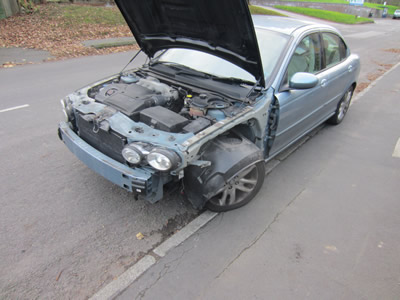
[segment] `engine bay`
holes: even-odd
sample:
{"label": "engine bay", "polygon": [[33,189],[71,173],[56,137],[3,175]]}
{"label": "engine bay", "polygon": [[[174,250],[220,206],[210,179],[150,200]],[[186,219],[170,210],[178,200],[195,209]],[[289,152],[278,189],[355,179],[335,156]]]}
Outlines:
{"label": "engine bay", "polygon": [[124,74],[112,80],[93,87],[88,90],[88,96],[96,101],[114,109],[124,114],[134,121],[143,123],[155,129],[173,133],[197,133],[217,122],[233,115],[243,107],[243,103],[235,101],[214,93],[195,88],[190,88],[162,81],[154,76],[150,76],[142,71]]}

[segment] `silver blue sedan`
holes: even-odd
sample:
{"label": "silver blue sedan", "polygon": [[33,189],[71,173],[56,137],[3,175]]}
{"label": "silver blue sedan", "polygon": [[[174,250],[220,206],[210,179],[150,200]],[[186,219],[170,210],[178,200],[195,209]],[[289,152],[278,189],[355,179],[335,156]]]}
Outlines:
{"label": "silver blue sedan", "polygon": [[177,0],[173,1],[155,0],[115,0],[142,50],[149,58],[141,68],[124,71],[90,85],[67,96],[62,102],[66,120],[59,125],[59,136],[73,153],[92,169],[112,182],[133,193],[136,198],[154,202],[162,200],[164,189],[172,185],[180,185],[194,207],[201,209],[205,207],[217,211],[225,211],[241,207],[253,199],[261,187],[265,176],[264,164],[317,126],[326,121],[332,124],[340,124],[347,113],[360,69],[359,57],[351,52],[340,33],[332,27],[283,17],[250,16],[246,0]]}

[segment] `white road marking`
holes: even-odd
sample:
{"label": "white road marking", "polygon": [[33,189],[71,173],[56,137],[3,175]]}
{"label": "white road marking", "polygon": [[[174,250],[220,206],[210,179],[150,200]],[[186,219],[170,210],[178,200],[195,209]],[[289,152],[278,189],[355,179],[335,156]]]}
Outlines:
{"label": "white road marking", "polygon": [[29,104],[25,104],[23,105],[17,106],[1,110],[0,109],[0,113],[11,111],[23,108],[29,107]]}
{"label": "white road marking", "polygon": [[397,142],[393,152],[392,157],[399,158],[400,158],[400,137]]}
{"label": "white road marking", "polygon": [[105,300],[114,298],[118,293],[126,288],[131,284],[141,275],[146,271],[153,265],[156,263],[156,259],[150,255],[146,255],[134,265],[126,271],[115,280],[110,283],[103,288],[90,298],[89,300]]}

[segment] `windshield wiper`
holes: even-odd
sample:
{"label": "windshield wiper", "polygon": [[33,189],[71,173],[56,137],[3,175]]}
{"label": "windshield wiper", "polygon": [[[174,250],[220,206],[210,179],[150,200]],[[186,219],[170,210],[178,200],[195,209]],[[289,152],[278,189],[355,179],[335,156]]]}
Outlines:
{"label": "windshield wiper", "polygon": [[205,73],[198,71],[192,70],[188,69],[190,70],[182,71],[178,71],[176,74],[176,75],[191,76],[206,79],[210,79],[211,77],[211,76]]}
{"label": "windshield wiper", "polygon": [[212,80],[225,83],[241,84],[245,84],[253,86],[254,84],[254,82],[241,79],[233,77],[222,77],[214,76],[213,75]]}
{"label": "windshield wiper", "polygon": [[160,61],[153,61],[155,62],[150,62],[149,65],[151,67],[158,65],[162,65],[170,67],[177,70],[180,70],[186,66],[176,63],[172,62]]}
{"label": "windshield wiper", "polygon": [[174,75],[191,76],[196,77],[204,79],[211,79],[211,80],[225,83],[236,84],[245,84],[253,86],[254,82],[246,80],[233,77],[222,77],[214,75],[193,69],[184,65],[178,63],[165,61],[156,61],[150,64],[151,68],[152,67],[159,64],[162,65],[169,67],[177,71]]}
{"label": "windshield wiper", "polygon": [[149,66],[153,66],[152,67],[159,64],[169,67],[177,71],[173,74],[175,75],[190,76],[207,79],[211,78],[212,76],[208,74],[191,68],[181,64],[172,62],[156,61]]}

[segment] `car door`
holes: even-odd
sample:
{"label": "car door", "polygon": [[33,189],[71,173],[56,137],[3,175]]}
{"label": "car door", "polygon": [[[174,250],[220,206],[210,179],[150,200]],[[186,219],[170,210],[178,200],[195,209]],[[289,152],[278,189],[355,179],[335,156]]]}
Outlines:
{"label": "car door", "polygon": [[356,67],[352,65],[352,61],[347,59],[349,56],[350,52],[343,40],[337,34],[330,32],[321,32],[321,38],[324,55],[323,64],[324,62],[324,68],[323,72],[327,81],[326,82],[326,88],[327,102],[322,114],[327,115],[331,114],[335,111],[337,106],[345,91],[347,91],[353,82],[354,74]]}
{"label": "car door", "polygon": [[[272,156],[300,137],[321,120],[320,109],[326,102],[325,89],[327,82],[325,74],[320,72],[323,67],[321,42],[319,32],[306,35],[297,45],[292,54],[283,79],[280,90],[274,95],[279,103],[279,116],[278,125],[274,141],[268,155]],[[315,74],[319,82],[314,88],[299,90],[290,89],[288,83],[293,75],[298,72],[303,72]]]}
{"label": "car door", "polygon": [[[269,153],[270,156],[280,151],[301,137],[316,126],[326,120],[334,113],[341,98],[353,82],[354,73],[352,74],[356,68],[352,66],[352,61],[348,59],[350,52],[341,37],[333,32],[323,32],[319,33],[314,33],[305,37],[297,46],[292,55],[284,77],[282,86],[278,93],[275,95],[279,104],[279,119],[275,139]],[[314,88],[302,90],[289,89],[288,85],[289,79],[297,72],[305,72],[315,74],[319,82]]]}

